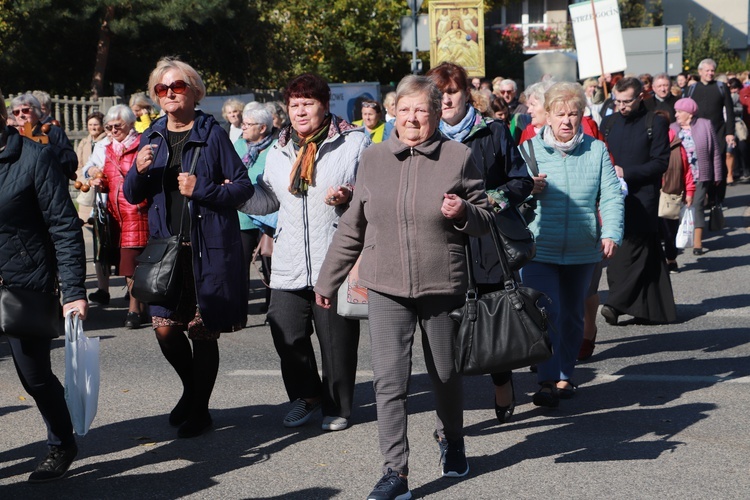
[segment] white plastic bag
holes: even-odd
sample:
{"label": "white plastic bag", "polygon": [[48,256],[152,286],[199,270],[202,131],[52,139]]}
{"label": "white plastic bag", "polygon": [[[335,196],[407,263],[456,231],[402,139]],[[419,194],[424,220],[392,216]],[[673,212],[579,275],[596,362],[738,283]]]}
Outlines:
{"label": "white plastic bag", "polygon": [[83,331],[82,322],[79,315],[73,315],[70,310],[65,316],[65,397],[75,433],[80,436],[85,435],[88,431],[97,411],[100,380],[99,353],[99,338],[88,338]]}
{"label": "white plastic bag", "polygon": [[685,248],[693,246],[694,228],[694,207],[683,206],[681,210],[680,219],[680,224],[679,224],[676,236],[675,244],[677,248]]}

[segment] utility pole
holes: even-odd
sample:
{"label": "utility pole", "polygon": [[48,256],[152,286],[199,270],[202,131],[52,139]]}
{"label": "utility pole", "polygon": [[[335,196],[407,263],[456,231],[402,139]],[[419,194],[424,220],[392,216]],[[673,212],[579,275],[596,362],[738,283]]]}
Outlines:
{"label": "utility pole", "polygon": [[412,59],[411,63],[412,67],[412,74],[418,75],[422,70],[422,61],[417,58],[418,46],[418,35],[417,31],[418,27],[419,14],[423,1],[424,0],[407,0],[407,3],[412,12],[412,16],[414,35],[414,44],[412,52]]}

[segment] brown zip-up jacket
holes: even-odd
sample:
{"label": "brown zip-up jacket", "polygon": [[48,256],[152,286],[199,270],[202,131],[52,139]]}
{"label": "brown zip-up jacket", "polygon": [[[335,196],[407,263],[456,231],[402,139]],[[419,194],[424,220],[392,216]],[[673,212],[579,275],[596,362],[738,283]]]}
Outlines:
{"label": "brown zip-up jacket", "polygon": [[[410,147],[400,141],[395,131],[386,142],[371,146],[363,152],[356,180],[354,195],[349,208],[341,218],[321,269],[314,291],[325,297],[333,297],[360,254],[359,279],[362,285],[381,293],[402,297],[414,298],[432,295],[451,295],[464,294],[468,288],[467,265],[464,247],[468,236],[480,236],[488,231],[492,216],[485,190],[482,174],[471,158],[470,148],[456,141],[451,141],[437,131],[426,141],[415,147]],[[441,212],[444,193],[455,194],[465,200],[465,220],[459,221],[446,219]]]}

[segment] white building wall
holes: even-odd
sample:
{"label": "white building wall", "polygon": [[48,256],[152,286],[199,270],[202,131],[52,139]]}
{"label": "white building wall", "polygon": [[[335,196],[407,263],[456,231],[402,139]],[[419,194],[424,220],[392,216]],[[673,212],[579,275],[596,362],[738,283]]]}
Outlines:
{"label": "white building wall", "polygon": [[746,51],[750,42],[748,38],[750,18],[750,0],[662,0],[663,12],[663,25],[681,24],[684,28],[684,34],[687,35],[687,25],[688,15],[692,15],[695,20],[696,28],[700,28],[707,20],[710,15],[713,19],[713,25],[715,29],[724,23],[724,37],[728,40],[730,48],[740,51]]}

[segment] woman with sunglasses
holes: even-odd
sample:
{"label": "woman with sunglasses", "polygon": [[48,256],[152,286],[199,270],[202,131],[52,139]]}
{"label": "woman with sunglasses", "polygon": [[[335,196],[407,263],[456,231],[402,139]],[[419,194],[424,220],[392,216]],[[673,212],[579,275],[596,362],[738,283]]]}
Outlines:
{"label": "woman with sunglasses", "polygon": [[[480,167],[488,194],[493,202],[493,209],[498,212],[504,209],[514,207],[523,202],[533,189],[533,182],[505,124],[501,121],[482,117],[472,105],[468,75],[463,67],[449,62],[445,62],[427,72],[427,76],[435,83],[442,94],[442,116],[439,127],[444,136],[469,146],[474,163]],[[503,288],[503,278],[491,235],[469,238],[474,264],[473,271],[481,293],[487,293]],[[515,409],[515,398],[512,381],[512,371],[491,374],[495,388],[493,401],[496,417],[500,424],[509,421]]]}
{"label": "woman with sunglasses", "polygon": [[236,208],[253,195],[253,186],[226,133],[212,116],[195,109],[206,92],[202,79],[192,66],[176,59],[162,58],[149,76],[150,97],[157,102],[166,115],[152,122],[150,129],[142,135],[135,165],[127,174],[124,189],[126,198],[131,204],[147,201],[149,231],[151,238],[164,238],[180,234],[183,239],[182,251],[178,262],[182,288],[176,299],[151,305],[152,322],[161,351],[183,383],[183,394],[169,416],[169,424],[179,426],[178,437],[192,438],[208,430],[213,423],[207,407],[218,372],[219,360],[218,340],[220,332],[238,329],[247,321],[247,279],[242,267],[242,248]]}
{"label": "woman with sunglasses", "polygon": [[78,166],[78,159],[74,149],[63,129],[58,125],[51,125],[46,132],[42,132],[42,110],[41,105],[37,98],[29,92],[17,96],[11,100],[10,105],[11,110],[17,124],[17,128],[22,135],[25,133],[25,124],[30,123],[32,136],[39,136],[46,135],[49,141],[49,145],[55,153],[61,165],[64,175],[73,180]]}
{"label": "woman with sunglasses", "polygon": [[384,137],[385,123],[382,119],[382,107],[378,102],[370,99],[366,99],[362,101],[361,108],[362,119],[353,122],[353,125],[364,127],[368,135],[373,143],[381,143]]}
{"label": "woman with sunglasses", "polygon": [[[86,172],[91,178],[89,184],[99,188],[100,192],[107,193],[107,210],[110,222],[109,226],[111,247],[110,258],[115,265],[117,275],[125,277],[129,291],[132,286],[132,277],[137,264],[136,259],[142,252],[148,240],[148,221],[146,203],[130,204],[125,198],[122,188],[126,174],[131,169],[138,149],[140,134],[135,131],[136,116],[128,106],[118,105],[111,107],[104,120],[111,139],[105,150],[105,158],[103,167],[92,167]],[[130,295],[128,312],[124,323],[126,328],[133,329],[140,328],[145,308],[136,298]],[[103,290],[109,299],[108,286],[99,289],[94,293],[99,293]],[[108,285],[108,275],[104,281]],[[101,172],[104,177],[98,177]]]}

